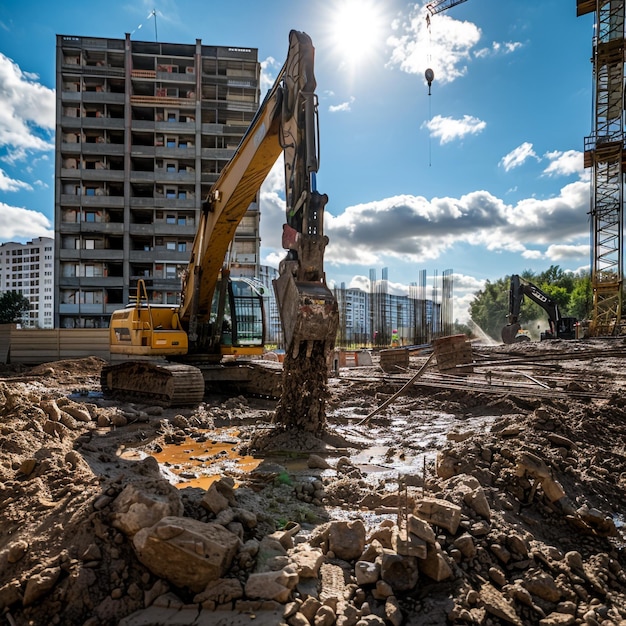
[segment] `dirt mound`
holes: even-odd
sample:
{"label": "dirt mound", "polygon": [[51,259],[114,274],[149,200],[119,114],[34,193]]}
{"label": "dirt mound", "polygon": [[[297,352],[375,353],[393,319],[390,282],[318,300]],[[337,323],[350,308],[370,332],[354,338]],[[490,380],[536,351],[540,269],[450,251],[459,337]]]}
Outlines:
{"label": "dirt mound", "polygon": [[[275,624],[534,624],[622,624],[626,618],[626,562],[624,529],[626,504],[626,407],[623,343],[549,342],[475,349],[476,361],[489,361],[489,371],[476,367],[473,375],[438,383],[434,371],[367,424],[358,423],[404,384],[374,367],[346,370],[328,384],[328,428],[322,436],[272,427],[267,404],[209,398],[203,406],[183,411],[103,400],[97,393],[101,360],[92,358],[43,364],[0,382],[0,612],[10,625],[53,624],[88,626],[149,623],[149,613],[193,623],[215,610],[232,624],[243,614],[272,616]],[[170,482],[192,480],[180,476],[175,463],[161,466],[149,455],[168,446],[184,448],[193,433],[200,443],[220,440],[220,424],[238,428],[239,445],[248,451],[263,450],[264,461],[249,473],[224,463],[220,479],[210,487],[171,489]],[[200,555],[210,539],[195,533],[238,538],[231,549],[213,543],[225,570],[199,593],[147,559],[149,542],[180,542]],[[168,555],[170,571],[180,560],[169,543],[155,553]],[[203,452],[198,463],[217,462],[222,454]],[[415,370],[425,359],[412,357]]]}

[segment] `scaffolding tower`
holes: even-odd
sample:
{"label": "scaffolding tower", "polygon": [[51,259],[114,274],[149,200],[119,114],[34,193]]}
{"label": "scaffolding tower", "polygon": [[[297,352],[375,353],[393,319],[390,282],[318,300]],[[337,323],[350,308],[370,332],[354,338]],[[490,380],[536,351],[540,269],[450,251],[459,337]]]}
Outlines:
{"label": "scaffolding tower", "polygon": [[595,36],[593,42],[594,104],[592,134],[584,139],[584,165],[592,169],[591,214],[591,275],[593,294],[593,309],[590,324],[590,335],[597,336],[620,334],[621,328],[623,293],[623,225],[624,183],[624,82],[625,0],[577,0],[577,16],[595,12]]}

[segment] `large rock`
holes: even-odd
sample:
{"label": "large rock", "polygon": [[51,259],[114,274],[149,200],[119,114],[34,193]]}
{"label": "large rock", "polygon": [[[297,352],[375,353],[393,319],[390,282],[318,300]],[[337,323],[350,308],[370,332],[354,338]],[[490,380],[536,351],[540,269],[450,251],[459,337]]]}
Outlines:
{"label": "large rock", "polygon": [[46,594],[50,592],[55,585],[61,573],[61,567],[46,568],[41,572],[30,577],[28,581],[24,592],[23,605],[28,606],[33,604]]}
{"label": "large rock", "polygon": [[197,593],[203,590],[209,582],[217,579],[224,575],[230,566],[239,546],[239,538],[219,524],[201,522],[190,518],[176,517],[165,517],[152,526],[141,530],[134,535],[133,542],[139,560],[156,575],[167,580],[180,587],[187,587]]}
{"label": "large rock", "polygon": [[364,550],[366,534],[366,530],[362,521],[357,519],[353,521],[343,521],[331,522],[328,531],[328,547],[337,557],[348,561],[358,559]]}
{"label": "large rock", "polygon": [[159,480],[160,481],[147,481],[141,484],[128,484],[112,504],[113,511],[111,524],[131,538],[140,530],[152,526],[164,517],[183,515],[184,509],[179,491],[167,482]]}
{"label": "large rock", "polygon": [[247,597],[251,598],[267,600],[272,600],[283,603],[287,602],[291,594],[291,592],[296,586],[299,580],[295,564],[291,564],[278,571],[271,571],[267,572],[253,573],[249,576],[245,586],[245,593]]}
{"label": "large rock", "polygon": [[381,559],[381,579],[388,583],[396,593],[408,591],[416,587],[418,580],[418,567],[416,557],[409,556],[405,557],[386,550]]}
{"label": "large rock", "polygon": [[439,526],[449,531],[452,535],[456,534],[461,518],[461,507],[455,504],[445,500],[430,497],[426,497],[416,502],[415,507],[415,515],[427,521],[432,525]]}
{"label": "large rock", "polygon": [[419,571],[437,582],[440,582],[449,578],[452,576],[452,570],[441,551],[441,550],[438,544],[434,546],[429,545],[426,557],[418,561]]}

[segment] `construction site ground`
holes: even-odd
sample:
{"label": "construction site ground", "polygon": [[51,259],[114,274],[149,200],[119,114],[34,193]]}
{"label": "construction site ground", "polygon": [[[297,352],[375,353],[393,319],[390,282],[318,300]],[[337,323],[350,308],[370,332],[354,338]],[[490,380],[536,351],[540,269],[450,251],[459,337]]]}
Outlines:
{"label": "construction site ground", "polygon": [[34,367],[5,366],[0,372],[0,625],[126,626],[180,624],[288,624],[292,626],[439,624],[626,624],[626,344],[618,338],[472,346],[472,370],[442,374],[433,358],[418,378],[384,410],[372,415],[426,363],[429,354],[412,352],[408,368],[384,373],[374,352],[371,366],[343,368],[328,380],[327,434],[284,433],[272,421],[275,402],[258,398],[209,396],[197,407],[165,408],[102,398],[99,388],[100,358],[47,363]]}

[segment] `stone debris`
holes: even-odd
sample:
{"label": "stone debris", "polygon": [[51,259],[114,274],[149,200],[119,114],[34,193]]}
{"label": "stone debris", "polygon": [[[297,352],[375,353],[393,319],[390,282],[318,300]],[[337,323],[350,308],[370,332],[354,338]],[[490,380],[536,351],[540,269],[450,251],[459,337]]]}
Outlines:
{"label": "stone debris", "polygon": [[[286,626],[401,626],[405,624],[622,625],[626,623],[626,580],[623,525],[626,506],[626,404],[619,394],[602,403],[484,398],[442,390],[405,396],[406,411],[443,410],[465,416],[475,410],[497,415],[489,428],[451,428],[456,434],[445,437],[427,474],[419,468],[402,489],[395,479],[383,478],[377,486],[343,446],[339,454],[307,453],[298,472],[268,459],[247,475],[225,473],[206,487],[175,488],[153,457],[132,456],[133,447],[148,450],[167,445],[182,446],[200,425],[210,429],[221,420],[243,420],[250,407],[243,399],[183,415],[149,407],[78,401],[41,385],[0,384],[0,613],[10,625],[41,624],[91,626],[185,623],[218,625],[251,623]],[[371,385],[352,392],[358,401],[384,393],[381,386]],[[409,449],[399,440],[386,451],[390,463]],[[379,417],[368,428],[389,424],[389,417]],[[345,402],[349,394],[343,388],[332,402]]]}

